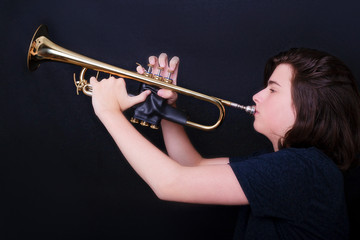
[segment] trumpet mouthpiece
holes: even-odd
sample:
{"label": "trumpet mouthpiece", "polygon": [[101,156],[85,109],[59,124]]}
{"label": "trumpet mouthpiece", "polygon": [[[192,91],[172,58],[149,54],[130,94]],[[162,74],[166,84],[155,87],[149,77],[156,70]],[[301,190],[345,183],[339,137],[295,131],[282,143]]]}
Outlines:
{"label": "trumpet mouthpiece", "polygon": [[234,103],[232,103],[231,106],[235,108],[241,109],[252,115],[255,114],[256,108],[255,110],[255,106],[246,106]]}
{"label": "trumpet mouthpiece", "polygon": [[255,110],[255,106],[242,106],[242,108],[240,109],[242,109],[248,113],[252,115],[255,114],[256,108]]}

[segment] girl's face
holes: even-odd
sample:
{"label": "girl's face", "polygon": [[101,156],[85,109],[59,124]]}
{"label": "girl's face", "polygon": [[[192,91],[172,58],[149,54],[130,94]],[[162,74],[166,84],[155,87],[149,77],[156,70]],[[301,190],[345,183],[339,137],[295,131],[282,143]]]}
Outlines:
{"label": "girl's face", "polygon": [[291,81],[293,77],[293,70],[291,65],[287,64],[280,64],[275,69],[273,73],[269,78],[267,87],[253,96],[253,100],[256,104],[256,111],[254,115],[255,118],[254,123],[254,127],[256,131],[266,136],[272,143],[275,151],[278,151],[278,143],[279,139],[283,138],[287,131],[291,129],[295,121],[296,115],[292,100],[291,89]]}

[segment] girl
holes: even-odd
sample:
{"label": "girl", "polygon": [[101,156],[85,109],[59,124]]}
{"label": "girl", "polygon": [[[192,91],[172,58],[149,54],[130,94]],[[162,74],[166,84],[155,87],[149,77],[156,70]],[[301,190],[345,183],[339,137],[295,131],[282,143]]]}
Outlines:
{"label": "girl", "polygon": [[[360,148],[360,96],[352,73],[340,60],[326,53],[309,49],[291,49],[270,58],[265,68],[265,88],[253,96],[256,107],[254,126],[255,130],[264,135],[271,141],[275,152],[250,156],[245,158],[233,157],[205,159],[195,150],[182,127],[164,119],[161,123],[168,156],[158,149],[141,135],[128,121],[121,112],[145,100],[150,93],[146,91],[134,97],[128,97],[124,80],[111,77],[100,82],[92,77],[93,93],[92,103],[96,114],[105,126],[128,161],[134,169],[152,189],[160,199],[192,203],[235,205],[245,205],[241,208],[234,239],[347,239],[349,226],[347,218],[341,170],[346,170],[357,162],[357,155]],[[169,70],[174,71],[173,78],[177,77],[179,60],[176,56],[168,62],[166,54],[161,54],[159,58],[150,57],[149,62],[155,66],[154,71],[163,66],[165,72]],[[169,100],[169,104],[175,104],[176,94],[162,88],[157,94]],[[139,67],[137,72],[144,73],[143,69]]]}

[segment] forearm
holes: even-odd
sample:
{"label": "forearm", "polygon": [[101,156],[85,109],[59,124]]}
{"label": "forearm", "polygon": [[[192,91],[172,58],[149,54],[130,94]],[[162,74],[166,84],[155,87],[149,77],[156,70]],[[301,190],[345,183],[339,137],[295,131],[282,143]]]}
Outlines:
{"label": "forearm", "polygon": [[128,121],[121,112],[110,112],[112,113],[100,114],[98,116],[111,135],[124,156],[134,169],[153,190],[157,194],[158,189],[162,189],[161,184],[162,186],[172,181],[179,169],[180,165],[174,161],[173,161],[165,154],[157,148],[139,133]]}
{"label": "forearm", "polygon": [[182,126],[166,120],[162,120],[161,124],[165,145],[169,156],[180,164],[184,166],[193,166],[200,165],[204,160],[197,150],[195,149]]}

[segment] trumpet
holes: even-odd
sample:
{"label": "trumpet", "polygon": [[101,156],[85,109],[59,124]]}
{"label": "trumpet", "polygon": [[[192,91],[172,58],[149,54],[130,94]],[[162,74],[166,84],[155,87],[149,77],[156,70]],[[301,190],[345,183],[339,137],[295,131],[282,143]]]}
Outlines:
{"label": "trumpet", "polygon": [[171,83],[170,77],[164,78],[158,75],[156,76],[148,73],[146,74],[140,74],[136,72],[126,70],[79,54],[66,49],[52,42],[49,38],[48,30],[46,25],[40,25],[35,32],[31,41],[27,56],[27,66],[30,71],[35,71],[42,62],[50,61],[54,61],[77,65],[82,67],[78,81],[74,77],[77,93],[81,91],[88,96],[92,96],[92,87],[85,78],[85,72],[89,69],[106,73],[128,79],[131,79],[153,87],[168,89],[177,93],[193,97],[216,105],[219,111],[219,115],[217,121],[212,125],[205,125],[187,120],[185,120],[184,125],[202,130],[212,130],[220,126],[225,116],[225,106],[241,109],[251,114],[255,113],[255,106],[245,106],[226,100],[210,96],[191,90],[172,84]]}

